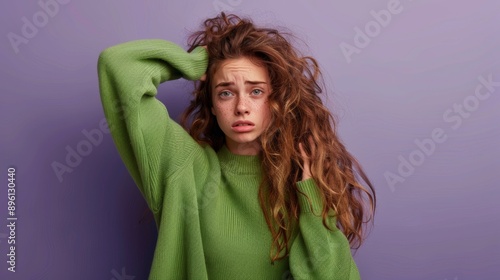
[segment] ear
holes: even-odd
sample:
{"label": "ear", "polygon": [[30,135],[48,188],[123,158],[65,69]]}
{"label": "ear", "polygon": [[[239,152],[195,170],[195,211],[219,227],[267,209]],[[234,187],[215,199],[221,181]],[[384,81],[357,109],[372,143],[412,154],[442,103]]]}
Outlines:
{"label": "ear", "polygon": [[214,116],[215,114],[216,116],[215,111],[213,107],[212,105],[211,110],[211,111]]}

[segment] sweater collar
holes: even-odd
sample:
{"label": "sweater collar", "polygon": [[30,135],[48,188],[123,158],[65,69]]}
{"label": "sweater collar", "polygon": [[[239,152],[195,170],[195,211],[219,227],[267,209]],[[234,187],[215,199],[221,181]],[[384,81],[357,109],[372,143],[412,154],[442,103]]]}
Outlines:
{"label": "sweater collar", "polygon": [[234,154],[228,149],[226,145],[223,145],[217,153],[221,165],[221,169],[236,174],[245,174],[256,175],[261,173],[261,157],[258,155],[240,155]]}

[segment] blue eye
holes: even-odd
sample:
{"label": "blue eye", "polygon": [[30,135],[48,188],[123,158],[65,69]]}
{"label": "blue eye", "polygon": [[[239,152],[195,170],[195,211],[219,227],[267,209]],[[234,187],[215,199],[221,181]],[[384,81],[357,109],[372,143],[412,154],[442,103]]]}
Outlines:
{"label": "blue eye", "polygon": [[257,95],[259,95],[263,93],[263,91],[259,89],[254,89],[253,91],[252,89],[252,94]]}
{"label": "blue eye", "polygon": [[228,97],[232,95],[231,92],[227,91],[223,91],[219,93],[219,96],[224,97]]}

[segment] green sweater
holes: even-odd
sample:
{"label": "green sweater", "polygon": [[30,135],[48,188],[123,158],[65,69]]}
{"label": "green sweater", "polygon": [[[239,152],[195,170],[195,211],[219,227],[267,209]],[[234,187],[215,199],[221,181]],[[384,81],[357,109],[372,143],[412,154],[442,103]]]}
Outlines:
{"label": "green sweater", "polygon": [[233,155],[226,146],[215,152],[211,147],[199,145],[183,128],[170,118],[164,104],[155,98],[159,84],[166,81],[181,78],[197,81],[207,69],[208,59],[206,50],[200,47],[189,53],[174,43],[159,39],[131,41],[107,48],[99,55],[98,70],[101,100],[114,142],[124,163],[153,213],[158,231],[158,238],[150,272],[149,279],[293,279],[330,279],[360,279],[359,273],[353,260],[347,239],[340,230],[330,231],[323,226],[321,215],[321,201],[313,178],[296,183],[298,189],[309,197],[311,202],[303,195],[299,194],[301,212],[298,229],[292,237],[289,257],[271,264],[269,257],[272,239],[258,201],[258,188],[262,175],[259,156]]}

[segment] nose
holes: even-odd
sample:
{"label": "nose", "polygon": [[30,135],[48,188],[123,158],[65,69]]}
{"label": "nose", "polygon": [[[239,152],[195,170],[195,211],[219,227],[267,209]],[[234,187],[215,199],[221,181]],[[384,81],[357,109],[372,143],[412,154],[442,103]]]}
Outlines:
{"label": "nose", "polygon": [[235,112],[236,115],[242,115],[249,114],[249,110],[248,101],[246,97],[242,96],[238,96],[236,101]]}

